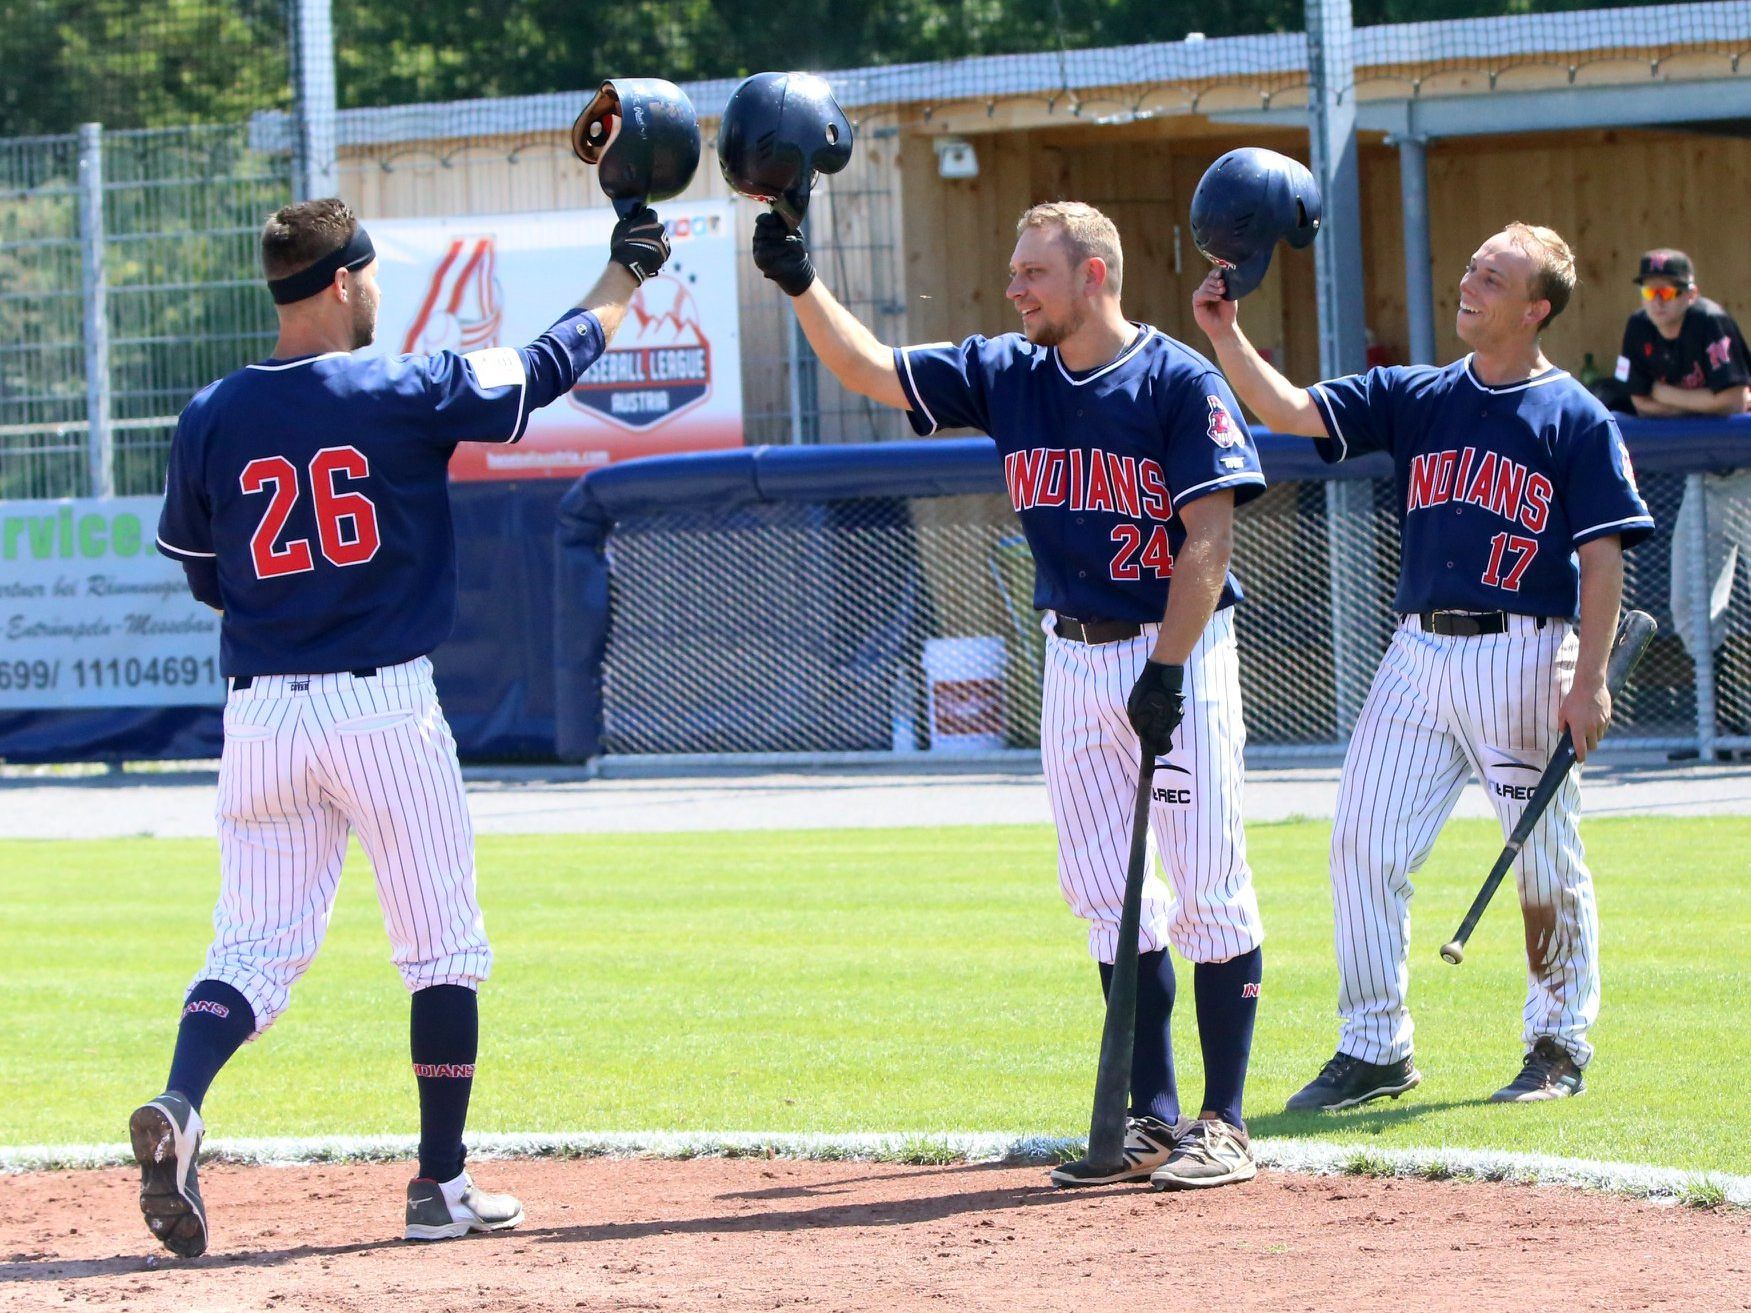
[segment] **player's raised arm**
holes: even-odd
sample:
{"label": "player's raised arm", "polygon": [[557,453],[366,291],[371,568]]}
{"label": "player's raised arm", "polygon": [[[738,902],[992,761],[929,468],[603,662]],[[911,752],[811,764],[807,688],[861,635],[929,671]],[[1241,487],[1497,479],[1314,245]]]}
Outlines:
{"label": "player's raised arm", "polygon": [[654,210],[646,205],[618,221],[611,236],[609,261],[596,283],[577,307],[595,315],[602,328],[605,343],[612,340],[624,319],[629,304],[638,287],[659,272],[671,253],[662,222]]}
{"label": "player's raised arm", "polygon": [[839,382],[849,390],[895,408],[906,409],[909,405],[899,379],[892,351],[832,295],[817,276],[801,233],[791,229],[782,217],[770,211],[757,218],[752,246],[754,259],[763,274],[790,297],[805,335],[817,356]]}
{"label": "player's raised arm", "polygon": [[1316,405],[1308,389],[1296,387],[1263,358],[1239,328],[1237,302],[1225,299],[1225,276],[1221,269],[1213,269],[1193,295],[1194,318],[1211,342],[1223,372],[1237,397],[1273,432],[1320,438],[1328,436]]}

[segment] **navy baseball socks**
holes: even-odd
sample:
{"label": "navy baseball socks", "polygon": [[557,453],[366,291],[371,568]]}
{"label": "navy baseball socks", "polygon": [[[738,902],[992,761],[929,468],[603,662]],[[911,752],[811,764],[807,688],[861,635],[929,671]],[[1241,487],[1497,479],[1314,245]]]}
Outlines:
{"label": "navy baseball socks", "polygon": [[1257,1173],[1242,1115],[1242,1100],[1262,976],[1262,949],[1255,949],[1224,962],[1194,964],[1194,989],[1201,1051],[1204,1059],[1206,1085],[1202,1116],[1181,1133],[1168,1160],[1149,1177],[1156,1190],[1184,1190],[1214,1187],[1252,1179]]}
{"label": "navy baseball socks", "polygon": [[459,985],[437,985],[414,992],[411,1000],[410,1051],[419,1094],[420,1112],[419,1176],[407,1186],[405,1239],[430,1240],[456,1238],[472,1232],[512,1229],[524,1219],[521,1204],[512,1196],[479,1191],[463,1168],[465,1153],[463,1138],[478,1048],[478,999],[475,990]]}
{"label": "navy baseball socks", "polygon": [[256,1020],[250,1003],[231,985],[211,979],[198,982],[186,996],[166,1089],[183,1095],[198,1113],[215,1076],[256,1029]]}
{"label": "navy baseball socks", "polygon": [[[1175,975],[1169,952],[1159,950],[1139,954],[1136,1014],[1133,1043],[1130,1108],[1123,1151],[1124,1165],[1116,1171],[1094,1171],[1085,1158],[1058,1166],[1049,1175],[1053,1183],[1063,1188],[1146,1180],[1173,1153],[1175,1129],[1180,1114],[1173,1064],[1170,1021],[1176,990]],[[1104,996],[1111,990],[1112,966],[1102,962],[1099,967]]]}
{"label": "navy baseball socks", "polygon": [[197,1161],[204,1128],[198,1108],[217,1073],[256,1029],[252,1006],[234,987],[218,981],[202,980],[187,994],[165,1093],[133,1111],[129,1124],[131,1148],[141,1171],[140,1209],[149,1229],[173,1254],[194,1258],[206,1251],[208,1240],[207,1219],[198,1184]]}

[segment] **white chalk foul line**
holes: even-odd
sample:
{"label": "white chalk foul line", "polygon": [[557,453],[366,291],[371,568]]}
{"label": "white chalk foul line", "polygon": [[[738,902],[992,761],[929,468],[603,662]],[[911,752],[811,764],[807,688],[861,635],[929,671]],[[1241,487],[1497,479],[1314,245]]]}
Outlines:
{"label": "white chalk foul line", "polygon": [[[581,1132],[471,1135],[471,1158],[691,1157],[769,1157],[820,1160],[919,1162],[970,1161],[1045,1165],[1079,1155],[1083,1140],[1048,1136],[1018,1137],[986,1133],[852,1134]],[[1254,1139],[1254,1154],[1262,1167],[1305,1174],[1363,1174],[1432,1179],[1451,1178],[1570,1186],[1659,1201],[1675,1201],[1713,1195],[1730,1204],[1751,1207],[1751,1177],[1493,1150],[1366,1148],[1320,1140]],[[226,1139],[205,1145],[203,1162],[267,1166],[398,1161],[415,1157],[418,1142],[411,1136]],[[63,1145],[0,1149],[0,1173],[131,1165],[133,1158],[127,1145]]]}

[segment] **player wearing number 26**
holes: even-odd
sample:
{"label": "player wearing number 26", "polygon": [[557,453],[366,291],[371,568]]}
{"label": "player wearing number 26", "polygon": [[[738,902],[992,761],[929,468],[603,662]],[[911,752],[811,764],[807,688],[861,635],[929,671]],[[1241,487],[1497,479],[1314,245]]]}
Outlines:
{"label": "player wearing number 26", "polygon": [[[1313,437],[1329,462],[1384,450],[1394,461],[1402,541],[1395,632],[1359,716],[1343,769],[1330,857],[1342,1024],[1336,1055],[1289,1103],[1291,1109],[1342,1108],[1417,1085],[1407,1000],[1410,876],[1422,865],[1471,773],[1480,779],[1507,835],[1562,734],[1571,734],[1580,761],[1596,746],[1612,712],[1605,676],[1623,588],[1623,551],[1653,530],[1615,421],[1579,382],[1544,357],[1539,333],[1567,304],[1575,282],[1573,254],[1555,231],[1516,223],[1487,240],[1472,256],[1459,283],[1456,331],[1473,353],[1446,367],[1385,368],[1297,389],[1260,358],[1239,329],[1234,301],[1224,301],[1222,273],[1214,271],[1194,295],[1194,310],[1239,397],[1273,430]],[[1579,772],[1570,774],[1515,863],[1529,965],[1521,1072],[1493,1097],[1508,1103],[1580,1094],[1600,999],[1597,914],[1578,829]]]}
{"label": "player wearing number 26", "polygon": [[453,739],[434,692],[428,653],[448,636],[455,618],[457,573],[446,468],[458,442],[517,443],[533,410],[563,396],[604,350],[637,287],[669,254],[661,223],[650,209],[635,210],[614,229],[608,264],[588,296],[527,346],[421,356],[355,356],[374,336],[379,297],[373,244],[349,208],[333,199],[294,204],[272,216],[262,234],[262,262],[281,325],[274,357],[232,373],[198,393],[181,416],[170,455],[158,547],[184,565],[193,595],[222,611],[221,667],[229,682],[217,811],[222,876],[212,943],[185,1000],[165,1093],[134,1111],[129,1130],[142,1171],[141,1209],[152,1232],[174,1253],[194,1257],[207,1247],[207,1221],[195,1174],[204,1093],[231,1054],[274,1022],[319,947],[332,911],[349,832],[356,832],[372,864],[394,962],[412,998],[411,1059],[420,1101],[420,1175],[407,1190],[407,1238],[436,1239],[515,1226],[523,1214],[515,1198],[477,1191],[464,1170],[463,1132],[478,1047],[477,991],[492,962],[476,894],[471,825]]}

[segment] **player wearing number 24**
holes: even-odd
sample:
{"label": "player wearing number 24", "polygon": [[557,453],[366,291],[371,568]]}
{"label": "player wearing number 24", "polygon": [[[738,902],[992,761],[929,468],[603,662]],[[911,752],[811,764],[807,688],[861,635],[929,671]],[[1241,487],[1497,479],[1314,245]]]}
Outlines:
{"label": "player wearing number 24", "polygon": [[[1597,744],[1612,714],[1605,676],[1623,588],[1623,551],[1653,531],[1616,422],[1577,380],[1551,364],[1540,348],[1540,331],[1565,308],[1575,283],[1574,257],[1558,233],[1516,222],[1488,239],[1471,258],[1459,283],[1456,332],[1473,352],[1447,367],[1386,368],[1297,388],[1263,360],[1242,333],[1220,271],[1212,272],[1194,295],[1194,311],[1238,396],[1274,431],[1313,437],[1328,462],[1383,449],[1394,463],[1403,547],[1395,609],[1400,621],[1360,713],[1343,769],[1330,857],[1342,1027],[1336,1053],[1317,1077],[1288,1101],[1290,1110],[1348,1107],[1418,1085],[1406,998],[1410,876],[1422,865],[1471,772],[1481,779],[1507,835],[1562,733],[1570,734],[1582,762]],[[1567,779],[1515,863],[1529,963],[1521,1071],[1492,1097],[1507,1103],[1580,1094],[1600,999],[1597,913],[1578,831],[1577,771]]]}
{"label": "player wearing number 24", "polygon": [[354,356],[373,341],[379,300],[375,253],[365,229],[338,199],[289,205],[265,224],[261,257],[281,326],[273,358],[236,371],[200,392],[182,414],[173,440],[158,545],[184,565],[193,595],[221,610],[221,671],[229,680],[217,810],[222,878],[211,947],[185,998],[165,1092],[133,1112],[129,1134],[142,1171],[141,1208],[152,1234],[179,1256],[202,1254],[209,1236],[196,1173],[203,1097],[226,1060],[275,1021],[319,946],[331,915],[350,829],[371,860],[395,964],[411,996],[410,1052],[420,1103],[419,1175],[406,1192],[406,1238],[439,1239],[516,1226],[523,1212],[515,1198],[476,1190],[464,1168],[463,1135],[477,1052],[477,991],[493,961],[476,896],[472,833],[454,742],[433,688],[428,654],[451,633],[458,595],[446,467],[459,442],[517,443],[532,411],[563,396],[606,348],[638,287],[669,255],[661,221],[646,207],[623,218],[612,233],[609,262],[587,297],[527,346],[421,356]]}
{"label": "player wearing number 24", "polygon": [[[1089,922],[1088,944],[1106,986],[1116,954],[1141,752],[1159,759],[1152,787],[1151,826],[1170,886],[1152,871],[1143,886],[1130,1118],[1121,1168],[1065,1163],[1051,1174],[1060,1187],[1149,1179],[1161,1189],[1203,1188],[1247,1180],[1255,1174],[1241,1101],[1260,990],[1263,937],[1241,818],[1243,728],[1232,613],[1241,589],[1228,570],[1234,507],[1264,491],[1258,456],[1227,386],[1208,360],[1154,328],[1127,320],[1121,308],[1122,252],[1116,226],[1088,204],[1061,202],[1032,207],[1019,218],[1007,289],[1019,332],[890,350],[838,303],[816,276],[802,237],[775,214],[760,215],[753,244],[756,264],[786,293],[817,356],[847,388],[907,412],[918,433],[968,426],[991,434],[1036,565],[1035,599],[1047,632],[1041,734],[1047,786],[1057,829],[1061,890],[1074,911]],[[1169,942],[1191,961],[1206,1088],[1197,1118],[1182,1119],[1169,1030],[1176,989]]]}

